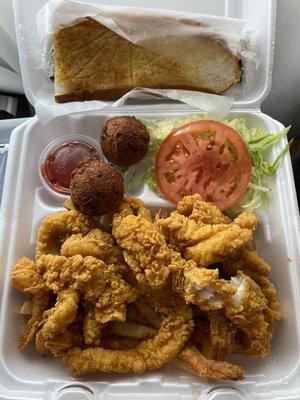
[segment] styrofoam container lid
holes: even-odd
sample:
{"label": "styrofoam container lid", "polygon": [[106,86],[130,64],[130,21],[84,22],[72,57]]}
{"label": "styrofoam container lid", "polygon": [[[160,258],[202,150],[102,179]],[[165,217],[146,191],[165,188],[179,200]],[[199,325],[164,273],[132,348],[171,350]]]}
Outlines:
{"label": "styrofoam container lid", "polygon": [[[122,2],[123,6],[146,8],[169,9],[169,10],[191,12],[243,19],[245,21],[244,32],[248,32],[248,38],[251,42],[251,50],[255,56],[255,62],[251,67],[252,71],[246,72],[251,75],[250,83],[241,86],[238,90],[234,89],[228,92],[234,96],[234,108],[259,108],[261,103],[265,98],[270,90],[272,69],[275,26],[276,0],[212,0],[208,1],[192,0],[187,1],[181,0],[127,0]],[[22,76],[26,95],[31,104],[35,105],[39,97],[39,91],[46,78],[43,70],[37,66],[33,68],[29,61],[40,49],[39,39],[37,29],[36,17],[41,8],[46,4],[48,0],[13,0],[19,52]],[[82,0],[82,2],[104,5],[120,5],[120,0]],[[165,110],[188,109],[192,107],[171,103],[165,105]],[[152,109],[152,105],[146,104],[147,109]],[[110,110],[106,108],[105,113]]]}

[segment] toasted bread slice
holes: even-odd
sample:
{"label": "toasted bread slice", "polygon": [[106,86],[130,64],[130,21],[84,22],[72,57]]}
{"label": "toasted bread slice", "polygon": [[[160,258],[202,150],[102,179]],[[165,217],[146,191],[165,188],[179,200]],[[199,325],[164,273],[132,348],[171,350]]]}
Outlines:
{"label": "toasted bread slice", "polygon": [[55,68],[55,101],[63,102],[98,99],[103,100],[115,100],[135,87],[164,88],[170,88],[222,93],[241,80],[242,73],[239,58],[233,54],[223,42],[212,37],[199,37],[198,45],[203,55],[203,61],[198,67],[188,66],[156,54],[152,51],[130,42],[91,18],[87,18],[75,25],[62,28],[55,32],[53,39],[53,52]]}

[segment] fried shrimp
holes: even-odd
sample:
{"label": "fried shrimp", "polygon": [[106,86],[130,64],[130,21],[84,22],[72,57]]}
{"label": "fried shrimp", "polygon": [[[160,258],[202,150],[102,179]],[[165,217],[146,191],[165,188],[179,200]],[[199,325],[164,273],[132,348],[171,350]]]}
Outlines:
{"label": "fried shrimp", "polygon": [[44,282],[42,276],[38,273],[35,262],[28,258],[24,257],[19,259],[13,268],[11,275],[11,281],[14,287],[18,288],[17,289],[26,293],[27,292],[34,294],[38,294],[47,290]]}
{"label": "fried shrimp", "polygon": [[60,249],[62,244],[67,238],[73,234],[78,234],[80,233],[84,235],[88,233],[91,229],[99,227],[99,219],[92,217],[90,217],[73,210],[63,211],[45,218],[42,222],[38,231],[36,253],[36,259],[38,259],[45,254],[51,254],[55,255],[60,254]]}
{"label": "fried shrimp", "polygon": [[214,349],[215,355],[215,360],[223,360],[232,352],[234,347],[235,337],[237,330],[235,326],[226,316],[224,310],[219,310],[208,313],[208,317],[210,325],[210,332],[212,348]]}
{"label": "fried shrimp", "polygon": [[107,264],[115,264],[124,263],[122,253],[120,249],[116,245],[113,238],[109,233],[101,231],[100,229],[93,229],[85,235],[79,234],[71,236],[65,240],[61,247],[61,255],[68,257],[74,256],[78,254],[84,257],[87,256],[92,256],[99,259],[104,261]]}
{"label": "fried shrimp", "polygon": [[202,378],[207,379],[230,380],[238,380],[243,379],[245,374],[243,368],[240,367],[232,363],[223,361],[217,361],[205,358],[197,349],[195,346],[188,346],[179,354],[179,359],[183,361],[196,372],[196,374]]}
{"label": "fried shrimp", "polygon": [[35,335],[39,329],[41,324],[43,320],[43,316],[44,312],[48,309],[51,299],[51,292],[45,291],[38,294],[34,295],[33,300],[32,312],[31,317],[27,323],[22,331],[19,343],[19,347],[22,351],[30,342],[30,341],[34,339]]}
{"label": "fried shrimp", "polygon": [[54,357],[60,357],[69,349],[75,346],[81,346],[83,342],[82,335],[80,331],[80,327],[77,323],[73,323],[67,327],[65,331],[51,338],[46,339],[42,334],[42,328],[37,332],[35,340],[35,346],[37,351],[41,356],[45,356],[47,353],[51,352]]}
{"label": "fried shrimp", "polygon": [[124,199],[116,212],[105,217],[106,226],[100,224],[100,218],[80,214],[70,201],[65,203],[67,210],[45,218],[38,232],[35,261],[25,257],[18,260],[12,270],[11,281],[14,287],[33,296],[30,308],[28,299],[20,309],[20,315],[32,313],[20,337],[21,350],[34,338],[37,352],[43,356],[49,354],[61,358],[67,370],[74,376],[92,372],[142,373],[170,363],[203,379],[234,380],[244,379],[244,369],[225,360],[229,354],[238,353],[250,356],[265,357],[269,352],[276,320],[282,317],[275,287],[269,280],[271,268],[254,247],[253,235],[260,221],[254,214],[244,212],[233,220],[223,214],[217,207],[202,200],[200,195],[196,194],[179,200],[176,211],[158,210],[153,218],[143,202],[135,198]]}
{"label": "fried shrimp", "polygon": [[193,327],[191,310],[187,306],[183,306],[183,308],[176,311],[171,312],[163,318],[161,325],[156,335],[152,339],[144,340],[133,349],[125,350],[110,350],[99,347],[84,349],[76,348],[69,350],[63,358],[63,362],[72,375],[77,376],[94,371],[128,373],[129,372],[140,373],[160,367],[169,361],[173,360],[182,349],[189,338]]}
{"label": "fried shrimp", "polygon": [[67,326],[74,322],[76,316],[78,305],[79,299],[79,295],[77,291],[72,289],[68,289],[60,292],[58,295],[56,303],[52,309],[45,311],[43,317],[44,321],[42,329],[42,334],[45,339],[49,339],[55,336],[60,333],[64,332]]}

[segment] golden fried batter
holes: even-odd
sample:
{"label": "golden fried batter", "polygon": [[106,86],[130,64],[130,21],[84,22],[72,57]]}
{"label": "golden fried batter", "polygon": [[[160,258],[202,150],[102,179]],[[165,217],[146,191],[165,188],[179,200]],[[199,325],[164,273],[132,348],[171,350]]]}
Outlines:
{"label": "golden fried batter", "polygon": [[227,224],[209,225],[200,225],[194,220],[184,216],[175,211],[167,218],[157,220],[156,223],[159,227],[166,238],[169,245],[174,249],[178,251],[184,250],[189,247],[199,244],[198,243],[208,239],[220,232],[224,231],[229,228]]}
{"label": "golden fried batter", "polygon": [[30,318],[25,325],[22,331],[19,343],[19,347],[22,351],[27,346],[34,337],[39,328],[42,321],[44,312],[48,309],[51,299],[51,294],[44,282],[42,276],[38,273],[35,262],[25,257],[19,259],[13,268],[11,275],[12,284],[20,291],[31,293],[33,294],[32,313]]}
{"label": "golden fried batter", "polygon": [[191,259],[204,266],[210,265],[238,255],[241,249],[251,244],[253,231],[257,223],[257,219],[253,214],[245,213],[241,215],[230,224],[227,220],[217,224],[209,223],[205,224],[201,221],[223,221],[220,217],[214,219],[211,215],[209,219],[191,218],[192,214],[187,217],[175,211],[167,218],[158,220],[156,223],[160,228],[163,234],[172,248],[181,252],[186,259]]}
{"label": "golden fried batter", "polygon": [[84,349],[76,348],[69,350],[67,354],[63,357],[63,361],[67,369],[75,376],[94,371],[113,372],[127,373],[129,372],[142,373],[148,370],[159,368],[167,362],[173,360],[182,349],[189,338],[193,327],[191,310],[186,306],[168,314],[163,320],[160,328],[154,338],[143,341],[133,349],[125,350],[110,350],[99,347]]}
{"label": "golden fried batter", "polygon": [[19,259],[13,268],[11,275],[11,282],[17,289],[26,293],[27,292],[34,294],[37,294],[43,292],[47,289],[42,277],[38,272],[36,266],[35,262],[28,258],[24,257]]}
{"label": "golden fried batter", "polygon": [[241,367],[224,361],[228,354],[235,352],[262,358],[268,354],[276,320],[282,318],[275,287],[269,280],[271,269],[255,249],[252,238],[259,221],[253,213],[243,213],[232,221],[216,207],[202,200],[199,194],[183,198],[169,216],[160,210],[153,223],[150,212],[140,200],[133,198],[125,199],[112,218],[112,236],[100,223],[100,219],[83,215],[75,210],[70,202],[65,203],[67,210],[46,218],[42,223],[38,233],[35,262],[24,257],[17,262],[11,273],[12,284],[19,290],[33,294],[32,314],[21,335],[20,348],[24,348],[34,337],[37,351],[42,355],[49,353],[62,358],[67,369],[75,376],[94,371],[142,373],[149,369],[158,368],[178,357],[199,376],[206,379],[242,379],[245,373]]}
{"label": "golden fried batter", "polygon": [[49,339],[61,333],[65,330],[67,326],[74,322],[76,315],[78,306],[79,298],[79,294],[76,290],[72,289],[67,289],[58,293],[57,301],[54,307],[44,312],[43,319],[44,321],[42,329],[42,335],[45,339]]}
{"label": "golden fried batter", "polygon": [[150,221],[152,220],[151,216],[151,212],[147,209],[142,201],[137,198],[130,198],[124,199],[122,203],[113,217],[113,227],[117,227],[120,222],[122,222],[123,219],[129,215],[139,216]]}
{"label": "golden fried batter", "polygon": [[185,362],[186,362],[188,366],[192,367],[195,372],[202,378],[208,379],[229,380],[239,380],[244,378],[244,369],[232,363],[227,362],[223,361],[218,361],[207,359],[193,346],[188,346],[180,353],[179,358]]}
{"label": "golden fried batter", "polygon": [[61,255],[68,257],[74,256],[78,254],[84,257],[88,256],[92,256],[99,259],[104,261],[107,264],[118,264],[124,262],[121,250],[116,245],[113,238],[109,233],[101,231],[100,229],[94,229],[89,231],[85,236],[81,234],[73,235],[66,239],[61,248]]}
{"label": "golden fried batter", "polygon": [[113,231],[113,235],[123,251],[125,261],[133,271],[137,280],[141,284],[161,288],[165,285],[170,271],[168,267],[171,261],[171,253],[165,241],[164,237],[153,223],[146,219],[140,216],[128,215],[116,224],[114,218]]}
{"label": "golden fried batter", "polygon": [[195,266],[187,266],[185,268],[176,270],[176,268],[174,268],[172,276],[172,288],[181,295],[187,304],[194,304],[199,306],[200,310],[205,311],[210,311],[223,308],[225,303],[231,300],[236,291],[235,287],[229,282],[219,278],[219,273],[217,269],[211,269],[199,268]]}
{"label": "golden fried batter", "polygon": [[191,247],[186,248],[184,252],[185,258],[194,260],[204,266],[208,266],[215,263],[221,262],[225,259],[237,255],[240,249],[250,244],[252,240],[252,231],[248,229],[243,229],[238,225],[234,223],[227,225],[227,229],[218,232],[209,238]]}
{"label": "golden fried batter", "polygon": [[73,323],[67,327],[67,328],[64,332],[46,340],[42,334],[42,329],[37,332],[35,342],[35,346],[38,353],[43,356],[50,352],[51,352],[54,357],[62,357],[65,352],[69,349],[76,346],[81,346],[83,342],[82,335],[80,331],[80,327],[77,323]]}
{"label": "golden fried batter", "polygon": [[225,306],[225,311],[228,318],[247,335],[249,343],[248,351],[252,354],[255,355],[265,356],[269,351],[269,343],[271,339],[271,336],[268,331],[268,323],[265,317],[265,313],[268,307],[268,303],[266,298],[257,284],[249,277],[240,272],[239,272],[237,276],[232,278],[231,279],[232,284],[238,289],[230,305]]}
{"label": "golden fried batter", "polygon": [[79,290],[83,294],[84,299],[95,305],[95,318],[100,323],[105,323],[114,320],[124,321],[126,317],[126,304],[135,300],[137,296],[137,291],[122,278],[113,265],[107,265],[102,261],[90,256],[84,257],[78,255],[71,257],[44,255],[39,259],[38,264],[39,269],[43,275],[47,287],[57,293],[62,290],[68,288]]}
{"label": "golden fried batter", "polygon": [[212,347],[215,353],[215,360],[223,360],[233,351],[236,332],[237,332],[237,328],[234,325],[226,316],[223,310],[211,311],[213,312],[208,313],[208,317],[210,325],[210,334]]}
{"label": "golden fried batter", "polygon": [[36,259],[38,259],[45,254],[51,254],[56,255],[60,254],[60,249],[63,242],[71,235],[80,233],[86,235],[91,229],[99,227],[99,220],[96,218],[90,217],[73,210],[63,211],[45,218],[42,222],[38,231],[36,253]]}
{"label": "golden fried batter", "polygon": [[87,345],[92,345],[99,346],[101,341],[101,334],[102,324],[97,321],[95,317],[95,308],[90,308],[92,309],[87,310],[83,320],[83,332],[84,340]]}
{"label": "golden fried batter", "polygon": [[226,216],[214,205],[209,203],[202,200],[200,194],[195,194],[190,196],[186,196],[178,202],[177,207],[177,211],[178,213],[187,217],[191,220],[194,220],[198,225],[202,225],[227,224],[231,222],[230,218]]}
{"label": "golden fried batter", "polygon": [[20,337],[19,346],[20,350],[22,350],[29,344],[31,340],[33,340],[42,322],[44,313],[49,307],[51,300],[51,293],[48,291],[44,291],[34,295],[33,300],[32,312],[31,317],[23,329]]}

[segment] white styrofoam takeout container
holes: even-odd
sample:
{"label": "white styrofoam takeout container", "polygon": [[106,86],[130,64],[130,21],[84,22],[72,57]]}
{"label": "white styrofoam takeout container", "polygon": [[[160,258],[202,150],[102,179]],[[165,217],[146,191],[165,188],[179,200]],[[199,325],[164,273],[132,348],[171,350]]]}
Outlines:
{"label": "white styrofoam takeout container", "polygon": [[[42,126],[35,117],[14,130],[11,138],[0,224],[1,261],[0,280],[1,311],[0,328],[0,399],[8,399],[113,400],[117,399],[186,400],[195,399],[224,400],[247,399],[284,400],[300,398],[300,342],[300,318],[298,304],[300,300],[299,273],[297,266],[300,260],[300,243],[299,218],[290,159],[286,157],[272,185],[272,202],[269,211],[259,211],[262,223],[255,237],[257,248],[272,266],[272,278],[276,285],[285,318],[276,326],[271,355],[264,359],[255,359],[239,356],[232,358],[246,368],[246,379],[240,382],[205,382],[170,366],[140,375],[106,374],[102,373],[73,378],[65,371],[60,361],[50,357],[42,358],[37,355],[33,346],[21,353],[17,347],[20,330],[19,309],[26,297],[12,288],[9,282],[11,268],[20,256],[33,257],[37,228],[43,218],[61,209],[61,201],[50,196],[40,182],[38,174],[38,160],[42,151],[49,142],[60,136],[81,133],[97,139],[101,125],[113,115],[134,115],[145,118],[159,118],[186,115],[192,111],[180,105],[161,106],[155,104],[151,106],[126,107],[87,115],[62,116]],[[148,0],[126,0],[128,6],[159,7],[244,18],[249,27],[257,30],[259,38],[257,50],[262,57],[261,65],[257,72],[257,86],[247,93],[242,101],[236,101],[233,112],[228,117],[244,116],[250,127],[261,126],[273,132],[279,132],[283,127],[279,122],[260,112],[259,104],[267,94],[270,87],[275,16],[275,2],[270,0],[209,0],[191,0],[187,2],[180,0],[162,0],[158,3]],[[16,20],[17,29],[21,23],[23,31],[18,31],[22,72],[27,95],[34,105],[40,78],[39,72],[26,70],[25,47],[30,45],[32,29],[36,13],[44,4],[46,0],[15,0]],[[159,207],[167,203],[155,196],[145,185],[137,194],[151,207]],[[274,151],[273,158],[283,146],[282,142]],[[105,4],[118,4],[117,0],[107,0]]]}

